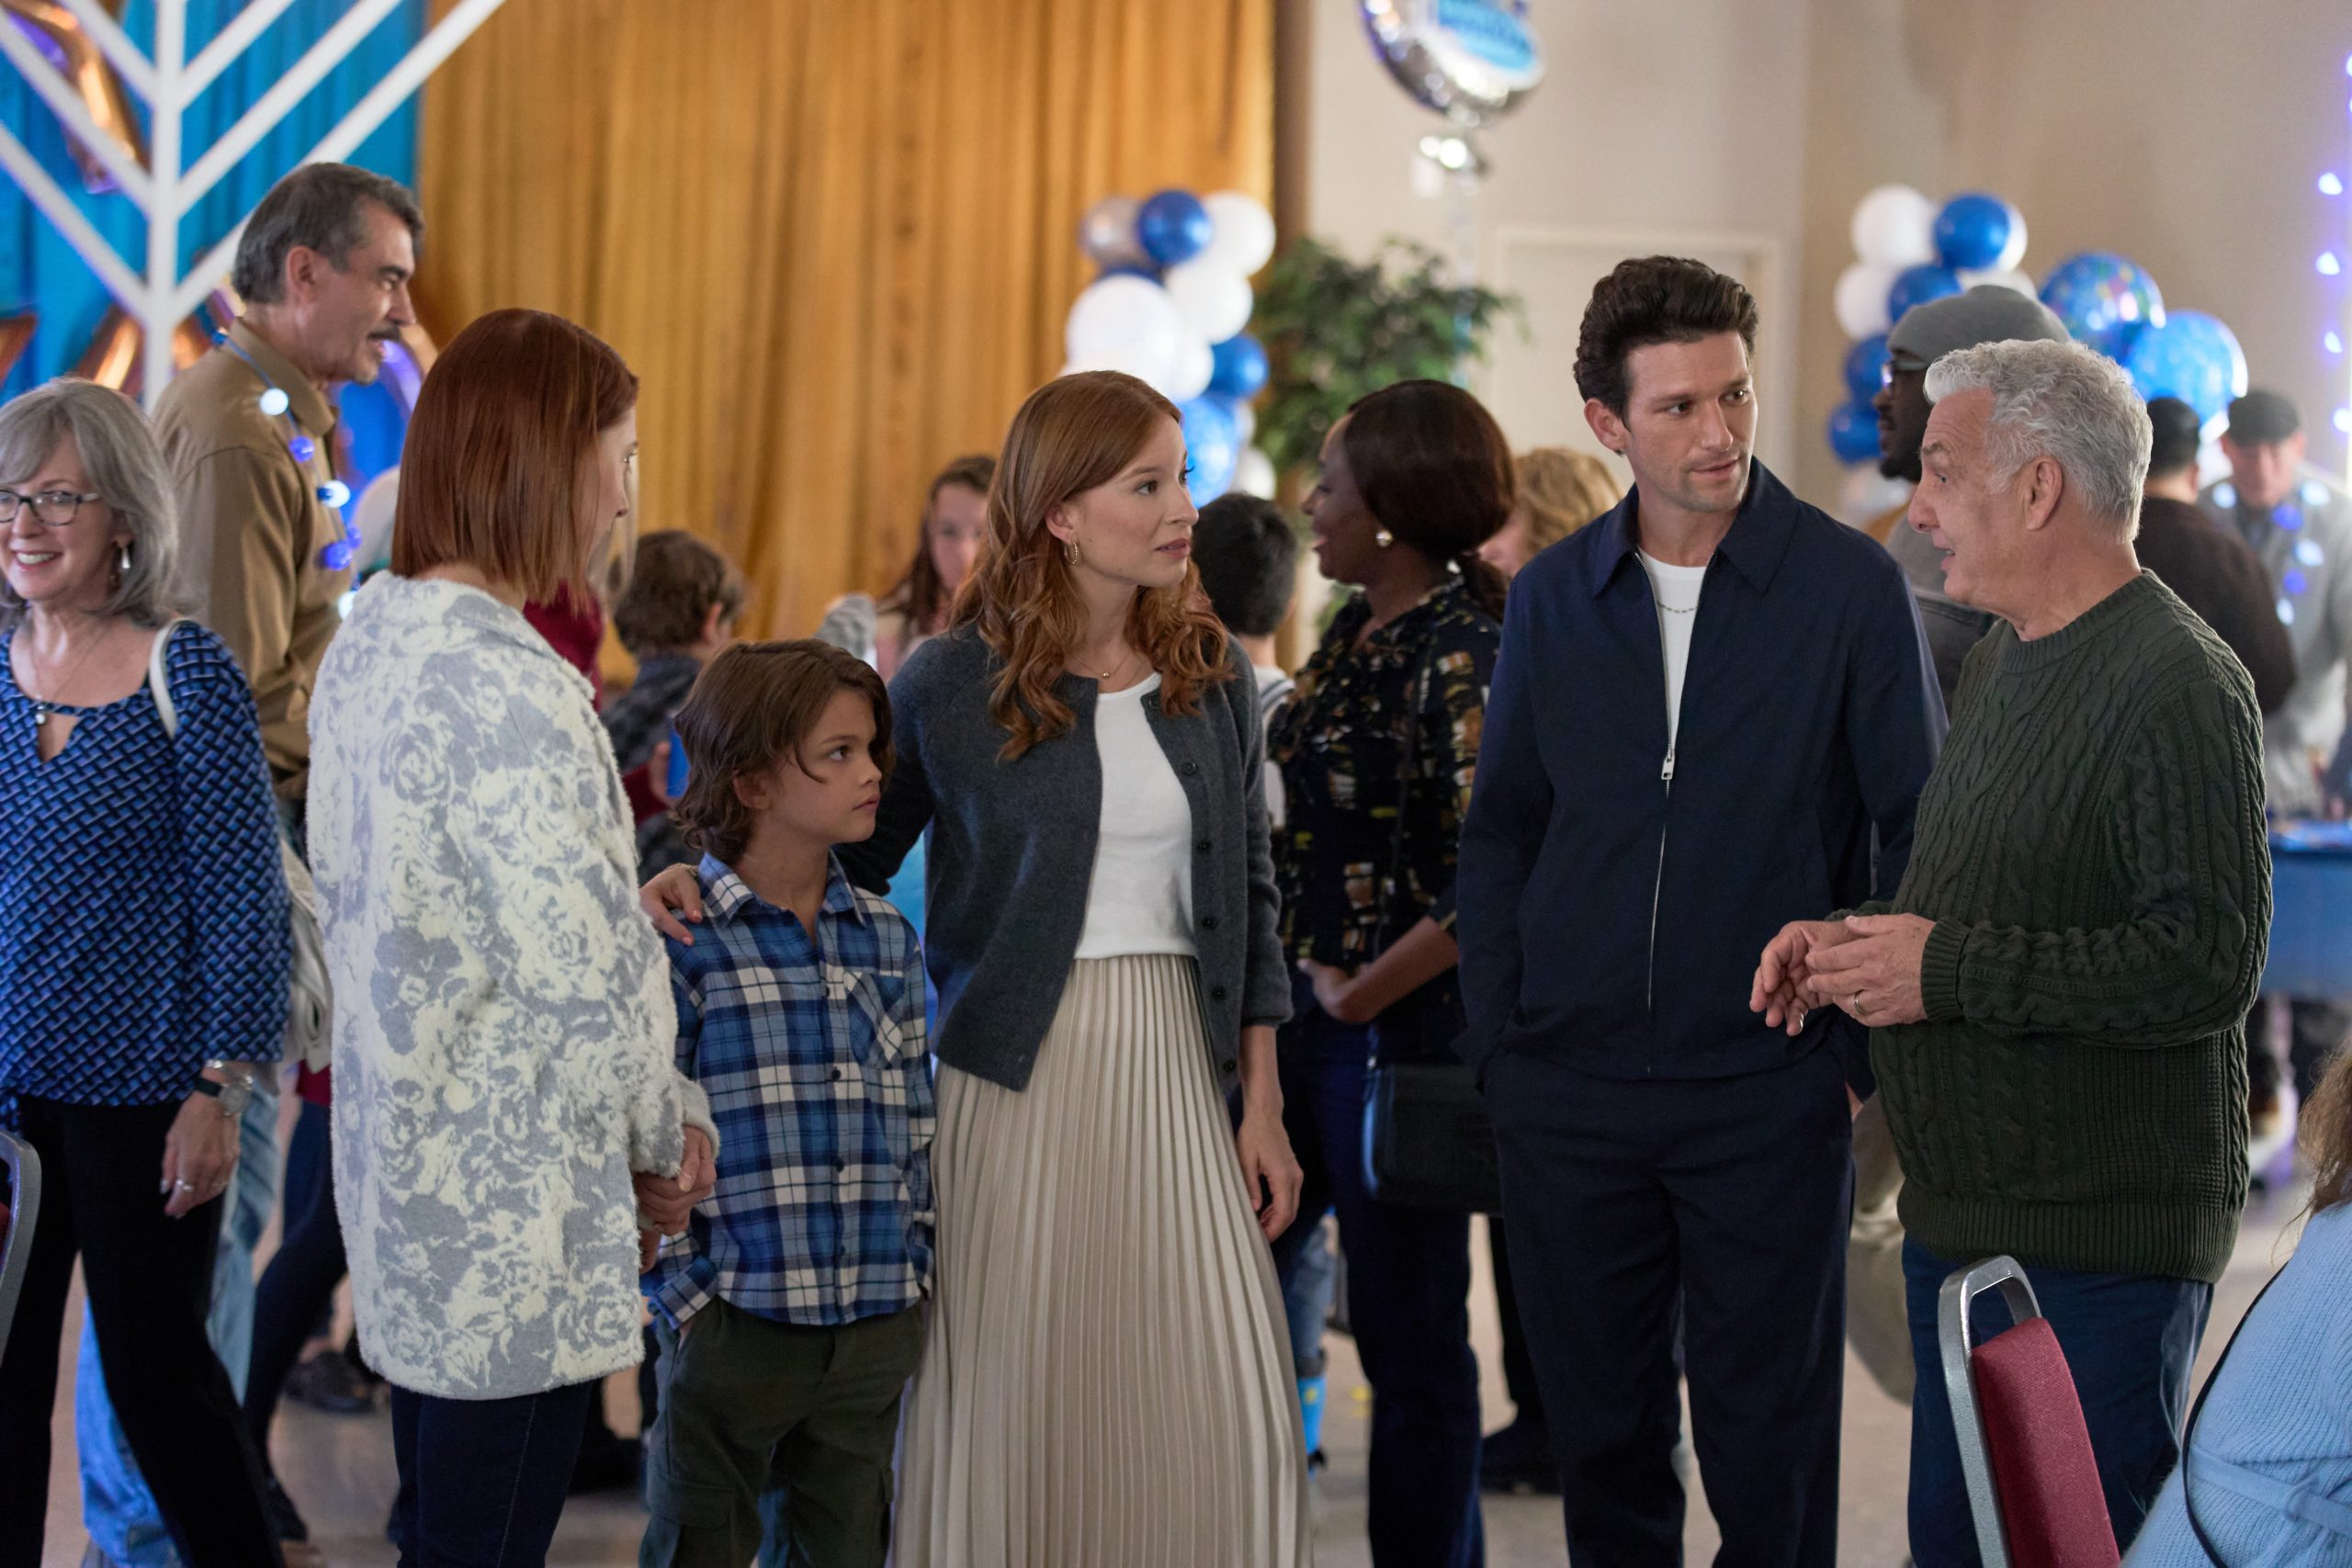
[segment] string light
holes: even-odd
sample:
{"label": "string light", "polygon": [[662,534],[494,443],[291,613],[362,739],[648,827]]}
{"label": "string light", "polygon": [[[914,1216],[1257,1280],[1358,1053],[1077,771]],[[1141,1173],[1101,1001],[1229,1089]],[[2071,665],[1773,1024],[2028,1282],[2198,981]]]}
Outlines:
{"label": "string light", "polygon": [[2324,251],[2318,257],[2315,265],[2319,273],[2324,276],[2338,276],[2342,270],[2341,263],[2334,251]]}
{"label": "string light", "polygon": [[2323,336],[2323,345],[2326,352],[2332,355],[2341,355],[2344,351],[2343,341],[2337,333],[2332,329],[2325,332]]}
{"label": "string light", "polygon": [[2342,180],[2333,170],[2322,174],[2318,180],[2318,188],[2321,194],[2331,197],[2343,195],[2346,188]]}

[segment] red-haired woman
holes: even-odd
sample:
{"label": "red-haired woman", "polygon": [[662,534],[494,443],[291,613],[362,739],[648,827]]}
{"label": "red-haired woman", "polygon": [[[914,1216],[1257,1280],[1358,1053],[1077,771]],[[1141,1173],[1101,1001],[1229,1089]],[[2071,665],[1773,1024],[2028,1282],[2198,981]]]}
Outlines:
{"label": "red-haired woman", "polygon": [[[1303,1562],[1310,1552],[1303,1453],[1286,1339],[1266,1240],[1290,1224],[1301,1177],[1283,1128],[1273,1032],[1289,1010],[1263,801],[1262,744],[1250,662],[1196,601],[1186,456],[1177,410],[1139,380],[1110,372],[1063,377],[1033,394],[1012,423],[989,503],[990,542],[951,630],[915,652],[892,687],[898,766],[871,843],[841,852],[854,877],[878,886],[926,826],[931,829],[927,956],[939,990],[938,1300],[907,1418],[896,1546],[899,1562],[988,1568],[1159,1562],[1262,1568]],[[1229,1087],[1244,1105],[1238,1134],[1225,1107]]]}
{"label": "red-haired woman", "polygon": [[683,1228],[685,1190],[705,1188],[715,1143],[703,1092],[672,1065],[675,1024],[664,953],[630,899],[635,858],[621,784],[584,680],[523,617],[524,604],[575,592],[628,506],[638,383],[611,348],[557,316],[510,310],[482,317],[453,340],[426,382],[407,438],[390,571],[364,587],[323,664],[313,701],[310,833],[334,995],[334,1182],[364,1355],[390,1382],[400,1492],[393,1518],[404,1562],[529,1563],[544,1561],[599,1380],[639,1361],[639,1230]]}

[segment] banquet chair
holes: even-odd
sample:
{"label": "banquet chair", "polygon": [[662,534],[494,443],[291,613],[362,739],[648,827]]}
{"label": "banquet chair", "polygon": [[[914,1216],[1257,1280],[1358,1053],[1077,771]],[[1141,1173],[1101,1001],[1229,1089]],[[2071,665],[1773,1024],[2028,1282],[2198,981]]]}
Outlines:
{"label": "banquet chair", "polygon": [[0,1201],[0,1355],[4,1357],[9,1330],[21,1292],[39,1213],[40,1195],[40,1166],[36,1151],[17,1136],[0,1128],[0,1169],[5,1169],[8,1178],[6,1200]]}

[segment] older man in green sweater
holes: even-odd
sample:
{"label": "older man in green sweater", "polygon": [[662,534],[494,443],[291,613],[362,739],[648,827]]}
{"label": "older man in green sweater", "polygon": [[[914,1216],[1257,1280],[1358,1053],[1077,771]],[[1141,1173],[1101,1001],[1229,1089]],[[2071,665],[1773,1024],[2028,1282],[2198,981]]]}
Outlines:
{"label": "older man in green sweater", "polygon": [[[1931,368],[1924,476],[1908,520],[1940,550],[1951,596],[1995,613],[1999,624],[1967,658],[1944,750],[1920,801],[1911,863],[1892,904],[1787,928],[1762,954],[1753,1005],[1792,1026],[1808,1006],[1837,1005],[1872,1029],[1872,1062],[1905,1175],[1905,1272],[1916,1367],[1909,1529],[1917,1568],[1979,1561],[1938,1355],[1937,1292],[1951,1271],[1996,1253],[2021,1261],[2072,1364],[2118,1540],[2127,1545],[2175,1461],[2191,1365],[2216,1280],[2231,1254],[2246,1189],[2244,1021],[2262,972],[2270,908],[2259,719],[2249,677],[2227,646],[2135,558],[2132,544],[2151,434],[2142,403],[2120,368],[2080,344],[2007,341],[1946,355]],[[2005,1325],[1987,1307],[1979,1333]]]}

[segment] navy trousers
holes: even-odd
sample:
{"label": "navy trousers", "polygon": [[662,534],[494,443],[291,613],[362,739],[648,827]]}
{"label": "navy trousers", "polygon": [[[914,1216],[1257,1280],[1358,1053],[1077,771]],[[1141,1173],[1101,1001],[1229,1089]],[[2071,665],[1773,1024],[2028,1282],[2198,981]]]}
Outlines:
{"label": "navy trousers", "polygon": [[1599,1078],[1553,1061],[1509,1052],[1489,1066],[1485,1088],[1501,1153],[1505,1216],[1516,1294],[1561,1471],[1569,1560],[1576,1568],[1672,1568],[1681,1562],[1686,1495],[1671,1464],[1681,1416],[1674,1346],[1679,1291],[1698,1470],[1723,1536],[1718,1568],[1835,1568],[1843,1362],[1844,1262],[1852,1192],[1850,1122],[1841,1071],[1831,1052],[1817,1050],[1790,1066],[1738,1077],[1695,1080]]}

